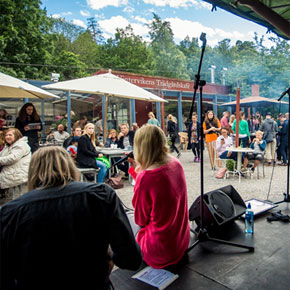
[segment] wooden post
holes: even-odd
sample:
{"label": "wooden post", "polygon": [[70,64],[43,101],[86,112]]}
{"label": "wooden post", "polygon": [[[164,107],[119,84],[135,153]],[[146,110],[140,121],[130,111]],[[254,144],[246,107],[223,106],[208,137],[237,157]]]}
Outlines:
{"label": "wooden post", "polygon": [[103,140],[103,144],[105,144],[107,136],[107,120],[108,104],[108,95],[105,95],[105,114],[104,125]]}
{"label": "wooden post", "polygon": [[[165,115],[164,106],[164,102],[162,102],[161,105],[161,126],[162,130],[166,133],[165,120]],[[163,92],[161,92],[161,93],[161,98],[165,99],[164,98]]]}
{"label": "wooden post", "polygon": [[236,143],[236,147],[239,147],[239,123],[240,107],[240,88],[237,88],[237,92],[236,105],[236,141],[235,139]]}

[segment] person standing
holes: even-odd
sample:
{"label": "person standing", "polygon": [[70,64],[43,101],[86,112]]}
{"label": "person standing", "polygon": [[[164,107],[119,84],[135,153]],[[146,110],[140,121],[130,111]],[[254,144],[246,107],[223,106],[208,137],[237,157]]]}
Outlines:
{"label": "person standing", "polygon": [[[104,128],[103,118],[102,120],[101,116],[95,124],[95,131],[96,129],[95,134],[98,139],[99,138],[103,136],[103,126]],[[103,140],[104,144],[106,140]]]}
{"label": "person standing", "polygon": [[221,127],[228,128],[226,129],[231,130],[228,120],[229,116],[230,118],[230,113],[229,111],[225,111],[223,115],[223,116],[220,121]]}
{"label": "person standing", "polygon": [[174,116],[170,114],[169,114],[167,118],[168,118],[167,127],[167,131],[170,137],[171,145],[171,152],[176,151],[177,155],[177,159],[178,158],[182,155],[181,154],[175,145],[176,139],[178,135],[177,133],[178,131],[177,126],[177,122]]}
{"label": "person standing", "polygon": [[85,124],[83,135],[79,138],[78,145],[78,150],[76,160],[80,168],[100,168],[100,172],[99,170],[97,177],[97,182],[99,183],[103,183],[106,175],[107,171],[106,165],[102,162],[98,160],[95,159],[98,157],[103,157],[103,154],[102,154],[96,150],[96,144],[95,131],[94,124],[90,123],[89,122],[86,126]]}
{"label": "person standing", "polygon": [[125,212],[120,200],[114,190],[106,184],[98,184],[83,182],[79,182],[79,173],[72,159],[62,146],[48,146],[40,149],[33,154],[29,170],[28,192],[15,200],[7,203],[0,210],[0,235],[1,239],[0,248],[0,286],[1,290],[15,289],[24,290],[79,289],[94,289],[109,290],[113,289],[109,276],[114,264],[122,269],[138,270],[142,262],[140,248],[135,239]]}
{"label": "person standing", "polygon": [[192,115],[192,120],[188,128],[188,141],[189,139],[188,147],[191,148],[194,155],[194,162],[200,162],[200,141],[201,143],[200,136],[200,124],[197,120],[197,115],[198,114],[194,113]]}
{"label": "person standing", "polygon": [[216,145],[216,141],[220,132],[221,126],[219,121],[214,114],[215,113],[211,110],[206,113],[205,117],[205,121],[203,123],[203,127],[205,138],[205,140],[209,156],[210,162],[210,163],[212,170],[216,170],[215,169]]}
{"label": "person standing", "polygon": [[160,127],[160,123],[159,123],[158,119],[156,119],[154,114],[153,112],[149,112],[148,116],[149,118],[148,122],[147,123],[152,125],[156,125],[156,126]]}
{"label": "person standing", "polygon": [[276,159],[275,153],[276,151],[276,135],[278,132],[278,126],[276,122],[271,117],[271,112],[267,112],[265,120],[261,123],[260,129],[263,133],[263,138],[266,142],[267,143],[266,148],[266,155],[267,165],[270,166],[272,161],[274,164]]}
{"label": "person standing", "polygon": [[[19,114],[17,118],[16,119],[15,128],[17,128],[22,134],[22,135],[27,137],[28,139],[28,143],[31,149],[32,153],[36,151],[39,147],[39,141],[38,134],[42,129],[42,124],[39,116],[33,104],[31,103],[27,103],[22,106],[22,107],[19,112]],[[29,124],[33,124],[31,123],[38,124],[37,126],[33,125],[29,126]]]}
{"label": "person standing", "polygon": [[[287,157],[288,143],[289,125],[289,119],[287,120],[285,116],[282,116],[281,121],[281,128],[278,134],[279,134],[280,138],[280,150],[283,161],[281,164],[282,166],[286,166],[287,164]],[[289,163],[289,160],[288,161]]]}
{"label": "person standing", "polygon": [[[249,130],[248,123],[245,119],[245,114],[244,112],[240,112],[239,129],[239,145],[243,145],[240,147],[247,148],[248,146],[251,142],[250,134]],[[236,135],[236,120],[234,120],[233,124],[232,129]]]}

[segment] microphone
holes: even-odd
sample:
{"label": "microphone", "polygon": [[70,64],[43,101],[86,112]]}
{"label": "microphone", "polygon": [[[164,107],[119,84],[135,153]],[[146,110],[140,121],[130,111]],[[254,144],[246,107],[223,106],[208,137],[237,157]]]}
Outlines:
{"label": "microphone", "polygon": [[115,166],[128,160],[128,158],[133,158],[134,160],[134,155],[132,150],[130,153],[123,158],[114,163],[110,168],[114,167]]}
{"label": "microphone", "polygon": [[200,39],[203,43],[202,47],[205,48],[207,40],[206,39],[206,33],[201,33],[200,38]]}
{"label": "microphone", "polygon": [[287,93],[290,94],[290,87],[285,91],[284,91],[278,99],[277,101],[280,101]]}

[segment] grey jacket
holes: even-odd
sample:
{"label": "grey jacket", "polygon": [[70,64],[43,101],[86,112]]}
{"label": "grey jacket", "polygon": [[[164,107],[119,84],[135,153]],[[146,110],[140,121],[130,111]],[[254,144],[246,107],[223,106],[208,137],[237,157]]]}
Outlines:
{"label": "grey jacket", "polygon": [[23,137],[18,140],[10,146],[5,145],[4,149],[0,153],[0,165],[2,168],[0,175],[0,184],[2,189],[8,188],[27,183],[28,177],[28,172],[31,156],[31,151],[30,147],[27,143],[27,137]]}
{"label": "grey jacket", "polygon": [[277,122],[269,118],[266,118],[262,123],[260,129],[264,133],[263,135],[263,139],[267,142],[272,142],[278,132],[278,127]]}

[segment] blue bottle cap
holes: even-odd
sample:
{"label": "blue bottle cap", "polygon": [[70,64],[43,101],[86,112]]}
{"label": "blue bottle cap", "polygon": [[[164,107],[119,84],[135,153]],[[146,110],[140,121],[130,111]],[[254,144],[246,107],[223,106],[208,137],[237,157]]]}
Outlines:
{"label": "blue bottle cap", "polygon": [[248,203],[248,204],[247,208],[250,209],[251,209],[251,203]]}

